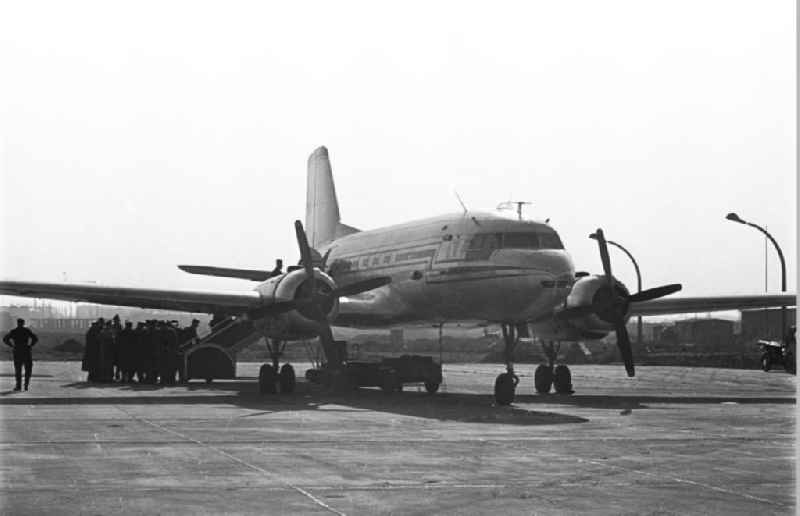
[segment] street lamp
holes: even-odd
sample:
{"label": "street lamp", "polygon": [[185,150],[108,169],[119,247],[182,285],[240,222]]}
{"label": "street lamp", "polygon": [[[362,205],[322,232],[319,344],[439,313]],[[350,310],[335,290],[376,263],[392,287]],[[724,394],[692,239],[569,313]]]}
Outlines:
{"label": "street lamp", "polygon": [[[786,273],[785,260],[781,249],[777,242],[767,230],[754,223],[743,220],[734,212],[726,214],[726,219],[738,223],[750,226],[763,233],[772,243],[774,245],[779,257],[781,265],[781,291],[786,293]],[[786,327],[786,306],[781,306],[781,328],[779,338],[782,339],[785,337]]]}
{"label": "street lamp", "polygon": [[[641,292],[642,288],[642,281],[639,267],[636,261],[630,252],[623,246],[611,240],[606,240],[606,242],[622,250],[629,258],[632,262],[637,276],[637,292]],[[642,317],[640,314],[637,318],[637,343],[640,347],[642,344]],[[593,233],[588,237],[597,241],[597,235]]]}

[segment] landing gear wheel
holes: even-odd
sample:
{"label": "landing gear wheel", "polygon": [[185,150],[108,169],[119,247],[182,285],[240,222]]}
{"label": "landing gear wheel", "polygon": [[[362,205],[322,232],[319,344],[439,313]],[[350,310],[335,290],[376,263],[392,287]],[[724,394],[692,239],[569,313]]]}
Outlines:
{"label": "landing gear wheel", "polygon": [[495,400],[498,405],[510,405],[514,400],[516,386],[518,382],[518,378],[512,373],[506,372],[497,376],[494,389]]}
{"label": "landing gear wheel", "polygon": [[550,392],[553,381],[553,374],[554,376],[553,368],[545,364],[541,364],[535,369],[534,380],[534,384],[536,392],[542,394],[546,394]]}
{"label": "landing gear wheel", "polygon": [[261,366],[259,373],[259,394],[276,394],[276,376],[275,371],[271,364],[265,364]]}
{"label": "landing gear wheel", "polygon": [[426,381],[424,384],[426,391],[430,394],[435,394],[438,390],[440,386],[439,382],[430,381]]}
{"label": "landing gear wheel", "polygon": [[280,393],[293,393],[295,389],[296,383],[296,377],[294,369],[291,365],[287,363],[282,366],[280,370],[279,377]]}
{"label": "landing gear wheel", "polygon": [[772,361],[770,356],[768,352],[765,352],[761,357],[760,361],[762,370],[766,372],[770,371],[772,365]]}
{"label": "landing gear wheel", "polygon": [[382,391],[387,394],[391,394],[392,392],[401,390],[403,385],[400,385],[399,380],[395,372],[389,372],[384,375],[383,380],[381,387]]}
{"label": "landing gear wheel", "polygon": [[572,394],[573,392],[571,380],[571,373],[568,367],[564,364],[556,366],[554,373],[553,384],[556,392],[560,394]]}

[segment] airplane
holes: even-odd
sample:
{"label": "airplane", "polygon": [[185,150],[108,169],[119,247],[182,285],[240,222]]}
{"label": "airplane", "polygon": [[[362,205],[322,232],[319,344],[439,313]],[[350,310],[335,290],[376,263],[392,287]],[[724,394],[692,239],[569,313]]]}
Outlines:
{"label": "airplane", "polygon": [[301,258],[298,266],[289,267],[286,272],[191,265],[178,265],[188,273],[243,279],[258,282],[252,290],[224,291],[158,289],[0,280],[0,294],[233,316],[252,321],[265,338],[272,362],[261,367],[258,384],[262,392],[273,392],[277,381],[283,390],[293,390],[295,374],[290,363],[278,368],[284,343],[318,337],[324,353],[328,382],[335,385],[342,379],[346,353],[333,337],[331,326],[380,327],[461,322],[501,325],[506,370],[497,376],[494,387],[495,402],[500,405],[512,404],[519,379],[514,371],[514,350],[521,339],[538,336],[548,363],[537,366],[533,379],[536,392],[572,393],[571,372],[566,364],[556,364],[555,342],[599,339],[614,331],[627,376],[636,374],[626,323],[631,316],[787,306],[795,306],[795,294],[765,294],[730,296],[668,297],[681,289],[680,283],[651,288],[632,294],[613,274],[604,232],[598,228],[595,233],[603,270],[602,274],[578,273],[556,230],[549,223],[530,220],[513,220],[490,213],[468,212],[444,215],[366,231],[342,224],[328,151],[320,146],[308,158],[305,224],[295,221],[295,232]]}

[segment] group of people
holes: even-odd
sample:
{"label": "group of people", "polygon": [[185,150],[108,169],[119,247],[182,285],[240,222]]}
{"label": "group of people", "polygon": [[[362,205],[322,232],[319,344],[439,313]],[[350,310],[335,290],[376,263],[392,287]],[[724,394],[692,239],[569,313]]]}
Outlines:
{"label": "group of people", "polygon": [[132,322],[126,321],[123,327],[118,316],[110,320],[99,319],[92,324],[86,335],[82,369],[88,373],[88,381],[94,383],[108,383],[115,382],[172,385],[183,379],[183,369],[181,365],[181,352],[196,341],[199,322],[196,318],[190,326],[181,328],[177,321],[149,320],[145,322],[139,322],[134,329]]}

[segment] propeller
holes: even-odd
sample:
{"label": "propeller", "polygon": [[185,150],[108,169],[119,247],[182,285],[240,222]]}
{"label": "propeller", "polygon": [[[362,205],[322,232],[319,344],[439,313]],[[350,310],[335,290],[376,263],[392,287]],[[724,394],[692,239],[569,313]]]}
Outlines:
{"label": "propeller", "polygon": [[[316,281],[312,259],[312,251],[302,224],[299,220],[295,220],[295,230],[302,263],[307,275],[307,295],[303,298],[288,303],[294,303],[296,308],[302,307],[307,308],[307,312],[317,324],[317,332],[327,354],[329,350],[335,349],[331,327],[323,307],[333,299],[345,296],[350,296],[365,292],[391,283],[391,277],[385,276],[370,278],[336,288],[329,292],[319,292],[316,287]],[[323,267],[327,260],[331,250],[328,250],[322,260]],[[338,357],[340,362],[345,357]]]}
{"label": "propeller", "polygon": [[628,376],[632,378],[635,374],[635,370],[630,340],[625,324],[625,320],[630,303],[640,302],[659,298],[681,290],[682,286],[678,284],[671,284],[644,290],[632,295],[617,287],[617,282],[612,274],[611,266],[607,243],[602,230],[598,228],[594,235],[597,241],[604,273],[608,286],[608,291],[600,290],[596,293],[591,305],[584,307],[575,307],[562,311],[563,316],[579,314],[586,315],[587,311],[595,313],[602,319],[613,324],[617,339],[617,344]]}

